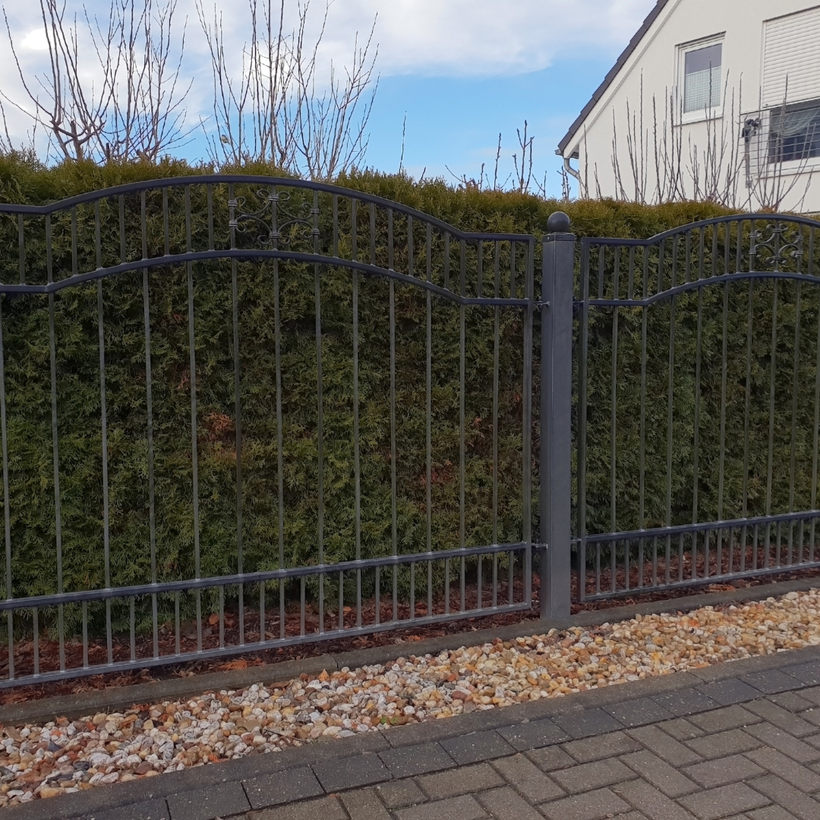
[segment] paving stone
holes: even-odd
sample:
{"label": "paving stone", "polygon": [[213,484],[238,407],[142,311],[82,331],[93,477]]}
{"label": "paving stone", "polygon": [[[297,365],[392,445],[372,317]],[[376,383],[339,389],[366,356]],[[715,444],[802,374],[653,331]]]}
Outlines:
{"label": "paving stone", "polygon": [[279,805],[322,795],[324,792],[311,767],[300,767],[292,769],[280,771],[243,781],[244,788],[252,808],[260,809],[275,805]]}
{"label": "paving stone", "polygon": [[399,820],[481,820],[486,817],[485,811],[471,795],[460,796],[407,808],[397,810],[395,814]]}
{"label": "paving stone", "polygon": [[650,820],[694,820],[694,816],[687,810],[642,779],[636,779],[618,785],[612,789],[616,794],[629,802],[633,808],[637,809]]}
{"label": "paving stone", "polygon": [[818,727],[799,716],[766,699],[762,699],[746,704],[745,708],[777,727],[796,737],[802,737],[816,732]]}
{"label": "paving stone", "polygon": [[820,709],[812,706],[813,707],[799,712],[799,716],[804,720],[809,722],[816,727],[820,727]]}
{"label": "paving stone", "polygon": [[352,820],[391,820],[389,813],[372,788],[350,791],[343,794],[339,797]]}
{"label": "paving stone", "polygon": [[710,709],[716,708],[718,704],[710,698],[704,695],[692,686],[663,694],[652,696],[653,700],[672,714],[679,717],[701,713]]}
{"label": "paving stone", "polygon": [[799,689],[801,685],[801,681],[794,677],[778,669],[771,669],[764,671],[743,675],[740,680],[767,694],[774,694],[791,690]]}
{"label": "paving stone", "polygon": [[623,725],[611,715],[600,708],[590,708],[582,711],[556,716],[553,721],[573,739],[580,739],[622,729]]}
{"label": "paving stone", "polygon": [[781,778],[774,775],[768,775],[754,780],[754,788],[773,803],[782,807],[800,820],[817,820],[820,816],[820,802],[803,793]]}
{"label": "paving stone", "polygon": [[779,806],[769,806],[748,813],[747,817],[751,820],[796,820],[795,816]]}
{"label": "paving stone", "polygon": [[438,743],[430,743],[417,746],[402,747],[381,752],[379,756],[395,778],[402,778],[455,767],[455,762]]}
{"label": "paving stone", "polygon": [[769,802],[767,798],[743,783],[735,783],[681,797],[680,802],[694,813],[701,820],[714,820],[727,817],[740,811],[746,811],[764,806]]}
{"label": "paving stone", "polygon": [[502,727],[497,730],[498,734],[517,751],[539,748],[561,742],[569,739],[569,735],[549,718],[545,718],[515,725]]}
{"label": "paving stone", "polygon": [[686,767],[684,771],[686,775],[705,788],[712,788],[736,782],[741,782],[751,778],[765,774],[765,770],[748,758],[756,752],[750,752],[745,755],[740,754],[727,756]]}
{"label": "paving stone", "polygon": [[417,779],[417,783],[430,798],[435,800],[477,792],[483,789],[499,787],[506,785],[501,776],[487,763],[482,763],[476,765],[461,767],[457,769],[423,776]]}
{"label": "paving stone", "polygon": [[798,763],[776,750],[768,747],[764,747],[747,753],[746,757],[765,769],[787,781],[792,785],[804,792],[814,792],[820,790],[820,775],[808,768]]}
{"label": "paving stone", "polygon": [[575,765],[577,761],[569,756],[563,748],[555,747],[546,747],[546,748],[531,750],[526,753],[527,758],[531,760],[542,771],[549,772]]}
{"label": "paving stone", "polygon": [[703,714],[689,717],[689,721],[708,733],[713,733],[742,727],[761,722],[760,717],[746,708],[749,704],[745,706],[735,705],[719,709]]}
{"label": "paving stone", "polygon": [[369,753],[351,757],[327,760],[313,765],[313,770],[324,789],[327,793],[370,785],[391,779],[391,775],[377,754]]}
{"label": "paving stone", "polygon": [[543,820],[543,816],[520,796],[515,790],[509,787],[505,787],[482,792],[478,796],[478,800],[485,808],[490,816],[497,820]]}
{"label": "paving stone", "polygon": [[320,799],[294,803],[257,812],[249,816],[249,820],[318,820],[348,820],[347,814],[338,799],[334,796],[329,796]]}
{"label": "paving stone", "polygon": [[804,697],[797,691],[791,691],[772,695],[768,699],[768,700],[791,712],[801,712],[812,707],[812,702]]}
{"label": "paving stone", "polygon": [[[820,685],[812,685],[807,688],[802,688],[800,691],[800,696],[811,701],[815,705],[820,706]],[[794,673],[795,669],[793,666],[790,671]],[[820,683],[819,679],[816,683]],[[820,664],[818,664],[819,668]]]}
{"label": "paving stone", "polygon": [[413,779],[406,779],[378,784],[374,787],[381,799],[388,808],[398,808],[416,804],[427,800],[426,796]]}
{"label": "paving stone", "polygon": [[704,730],[698,727],[686,718],[675,718],[677,719],[662,722],[658,724],[659,728],[677,740],[682,741],[705,735]]}
{"label": "paving stone", "polygon": [[601,820],[609,815],[615,815],[629,810],[630,806],[610,789],[605,788],[594,791],[568,797],[544,804],[540,806],[541,812],[550,820]]}
{"label": "paving stone", "polygon": [[495,760],[492,765],[506,781],[512,785],[528,800],[534,803],[538,803],[556,799],[564,795],[562,789],[524,755],[519,754],[514,756]]}
{"label": "paving stone", "polygon": [[641,744],[623,731],[618,731],[592,738],[564,743],[561,747],[579,763],[585,763],[604,758],[641,750]]}
{"label": "paving stone", "polygon": [[687,746],[706,759],[712,759],[749,751],[762,745],[760,740],[746,732],[757,727],[752,726],[745,730],[739,729],[734,729],[704,736],[686,742]]}
{"label": "paving stone", "polygon": [[682,766],[702,761],[702,756],[670,736],[656,726],[647,726],[630,730],[631,737],[669,763],[674,766]]}
{"label": "paving stone", "polygon": [[168,820],[170,815],[164,798],[156,798],[93,813],[87,820]]}
{"label": "paving stone", "polygon": [[805,685],[815,686],[820,684],[820,661],[813,661],[806,663],[788,667],[787,673],[801,682]]}
{"label": "paving stone", "polygon": [[820,751],[802,740],[793,737],[788,733],[769,724],[764,723],[748,727],[743,731],[751,736],[780,751],[801,763],[808,763],[820,759]]}
{"label": "paving stone", "polygon": [[710,682],[698,687],[697,691],[723,706],[749,701],[757,698],[761,695],[759,690],[738,679],[729,678],[724,680]]}
{"label": "paving stone", "polygon": [[499,734],[493,730],[472,733],[441,741],[440,744],[445,750],[459,765],[463,765],[513,754],[517,751]]}
{"label": "paving stone", "polygon": [[251,807],[240,782],[227,782],[196,790],[169,795],[167,801],[171,820],[211,820],[218,816],[236,814],[248,811]]}
{"label": "paving stone", "polygon": [[677,797],[698,790],[698,785],[650,751],[642,751],[622,756],[620,760],[649,782],[653,784],[669,797]]}
{"label": "paving stone", "polygon": [[647,697],[630,700],[604,707],[606,711],[626,727],[635,727],[673,718],[674,714],[651,698]]}
{"label": "paving stone", "polygon": [[635,777],[634,773],[618,759],[609,758],[553,772],[551,776],[567,793],[574,794],[589,791],[614,784]]}

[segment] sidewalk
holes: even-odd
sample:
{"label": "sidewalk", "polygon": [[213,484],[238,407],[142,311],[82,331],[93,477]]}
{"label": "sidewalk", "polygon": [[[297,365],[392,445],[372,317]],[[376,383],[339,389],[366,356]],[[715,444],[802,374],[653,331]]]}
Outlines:
{"label": "sidewalk", "polygon": [[300,747],[277,754],[260,755],[34,803],[8,810],[11,820],[43,820],[56,817],[102,820],[365,820],[600,820],[613,817],[623,820],[820,820],[820,647],[810,647],[581,693]]}

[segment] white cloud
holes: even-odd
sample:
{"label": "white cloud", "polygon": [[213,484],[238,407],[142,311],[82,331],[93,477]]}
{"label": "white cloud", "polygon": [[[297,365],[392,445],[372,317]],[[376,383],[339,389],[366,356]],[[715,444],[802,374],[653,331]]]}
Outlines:
{"label": "white cloud", "polygon": [[[331,60],[338,71],[350,63],[357,32],[361,46],[377,16],[374,40],[379,49],[376,71],[383,76],[406,75],[480,77],[511,75],[542,70],[561,58],[608,54],[614,59],[654,5],[654,0],[510,0],[503,4],[496,0],[334,0],[330,6],[324,40],[318,55],[318,81],[325,81]],[[188,102],[190,110],[188,118],[189,125],[208,115],[212,90],[209,59],[194,0],[178,0],[175,18],[177,33],[181,32],[184,18],[188,18],[184,75],[196,78]],[[30,79],[48,67],[39,3],[26,3],[6,9],[21,65]],[[240,69],[243,44],[249,39],[247,0],[216,0],[225,30],[225,52]],[[13,60],[0,60],[0,89],[19,103],[26,102]],[[324,0],[312,0],[306,43],[313,44],[321,22]],[[22,136],[31,124],[8,104],[4,105],[11,132]],[[83,4],[78,0],[67,0],[65,18],[69,22],[75,15],[83,28]],[[108,5],[104,0],[87,0],[88,13],[107,21]],[[295,24],[296,0],[286,0],[288,12],[287,29]],[[202,0],[207,20],[213,20],[213,0]],[[5,31],[0,31],[0,53],[9,54]],[[88,69],[94,75],[99,71],[91,64]],[[91,48],[85,54],[93,58]]]}
{"label": "white cloud", "polygon": [[382,74],[407,74],[481,76],[529,72],[544,69],[556,58],[583,54],[588,48],[603,49],[614,54],[623,48],[654,4],[654,0],[558,0],[513,0],[504,4],[494,0],[336,0],[331,9],[326,43],[332,44],[335,59],[346,56],[356,30],[365,31],[377,13],[376,39],[379,44],[379,69]]}

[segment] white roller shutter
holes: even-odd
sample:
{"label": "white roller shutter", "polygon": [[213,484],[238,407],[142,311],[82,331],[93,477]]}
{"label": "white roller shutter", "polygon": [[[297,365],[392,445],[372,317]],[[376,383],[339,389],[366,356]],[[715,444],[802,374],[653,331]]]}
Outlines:
{"label": "white roller shutter", "polygon": [[820,5],[815,8],[767,21],[763,24],[763,105],[767,108],[782,104],[785,97],[788,77],[788,103],[820,98]]}
{"label": "white roller shutter", "polygon": [[787,94],[789,103],[820,98],[820,5],[808,10],[764,22],[764,50],[762,100],[764,108],[781,105]]}

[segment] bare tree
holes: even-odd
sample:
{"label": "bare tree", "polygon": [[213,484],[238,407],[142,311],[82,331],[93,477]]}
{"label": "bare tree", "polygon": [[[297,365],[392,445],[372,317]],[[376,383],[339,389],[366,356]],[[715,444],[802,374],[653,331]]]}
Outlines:
{"label": "bare tree", "polygon": [[5,9],[4,14],[9,44],[27,102],[17,101],[0,91],[6,101],[48,132],[51,148],[61,158],[123,161],[137,159],[154,160],[182,143],[187,135],[183,130],[185,115],[184,103],[191,86],[181,88],[179,84],[185,37],[185,24],[179,43],[172,34],[176,0],[159,4],[152,0],[116,0],[109,7],[108,21],[102,23],[83,8],[84,23],[78,27],[77,16],[66,20],[66,4],[57,0],[40,0],[41,18],[49,61],[47,69],[41,75],[29,76],[21,64]]}
{"label": "bare tree", "polygon": [[217,165],[239,164],[252,160],[267,162],[294,173],[316,179],[330,179],[361,164],[367,149],[367,127],[378,83],[374,70],[378,50],[373,41],[375,21],[363,45],[356,38],[351,64],[345,68],[343,80],[331,64],[328,78],[317,72],[318,52],[324,36],[330,3],[326,3],[319,31],[312,44],[306,41],[311,0],[296,3],[297,25],[290,31],[286,25],[287,0],[248,0],[250,41],[243,46],[240,69],[237,73],[226,52],[222,13],[215,6],[212,23],[207,18],[201,1],[197,0],[197,10],[213,64],[213,107],[215,132],[207,133],[210,159]]}
{"label": "bare tree", "polygon": [[[653,94],[651,125],[644,123],[644,98],[642,80],[638,108],[632,108],[629,99],[626,103],[625,149],[622,153],[617,113],[613,108],[611,155],[614,194],[617,199],[648,204],[689,200],[709,201],[729,207],[780,210],[787,201],[800,210],[812,181],[806,167],[808,157],[806,151],[799,157],[783,149],[783,135],[772,129],[773,121],[786,122],[786,99],[778,112],[761,109],[743,115],[742,86],[730,87],[727,73],[719,109],[707,109],[703,112],[700,143],[693,137],[691,129],[684,140],[684,116],[682,100],[665,89],[662,108]],[[592,162],[596,195],[601,198],[604,187],[599,177],[597,164]],[[588,177],[590,165],[585,136],[584,180]],[[581,197],[589,196],[589,182],[581,185]],[[804,146],[811,145],[813,135],[804,135]]]}
{"label": "bare tree", "polygon": [[[446,169],[461,187],[479,190],[510,190],[522,193],[534,193],[545,197],[547,184],[546,173],[541,181],[533,178],[534,155],[533,150],[534,137],[528,134],[528,121],[524,120],[523,129],[516,128],[519,152],[511,154],[514,170],[501,180],[499,174],[502,157],[502,133],[498,134],[496,153],[493,168],[493,176],[491,181],[485,163],[481,164],[478,177],[469,177],[464,173],[456,175],[449,166],[445,165]],[[562,177],[562,191],[568,182]]]}

